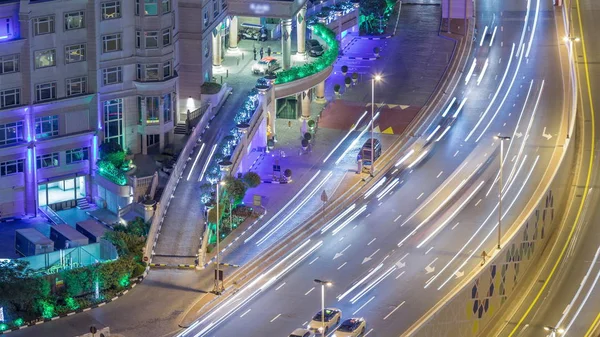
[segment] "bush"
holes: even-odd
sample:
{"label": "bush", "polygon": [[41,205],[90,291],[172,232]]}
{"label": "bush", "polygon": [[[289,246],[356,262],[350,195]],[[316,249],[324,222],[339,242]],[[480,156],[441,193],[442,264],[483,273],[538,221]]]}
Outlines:
{"label": "bush", "polygon": [[213,82],[204,82],[201,87],[201,94],[209,94],[207,95],[213,94],[217,94],[221,89],[221,84]]}
{"label": "bush", "polygon": [[303,137],[304,137],[305,140],[310,141],[312,139],[312,135],[308,132],[306,132]]}
{"label": "bush", "polygon": [[355,80],[359,79],[358,78],[358,75],[355,71],[352,75],[352,79]]}
{"label": "bush", "polygon": [[338,84],[335,84],[334,87],[334,91],[335,93],[339,93],[341,88],[342,87]]}
{"label": "bush", "polygon": [[235,204],[240,203],[243,199],[246,193],[248,187],[241,179],[237,179],[230,176],[225,178],[225,185],[224,189],[228,195],[234,199]]}
{"label": "bush", "polygon": [[344,65],[341,67],[341,70],[344,75],[345,74],[348,72],[348,66]]}
{"label": "bush", "polygon": [[352,82],[352,81],[350,77],[345,77],[345,80],[344,81],[346,85],[350,85]]}
{"label": "bush", "polygon": [[131,277],[134,278],[140,277],[145,271],[146,267],[138,263],[136,263],[132,272],[132,273]]}
{"label": "bush", "polygon": [[286,169],[284,172],[284,176],[289,179],[290,177],[291,179],[292,173],[291,169]]}
{"label": "bush", "polygon": [[254,172],[246,172],[242,178],[249,188],[254,188],[258,186],[262,181],[262,180],[258,174]]}
{"label": "bush", "polygon": [[309,122],[307,123],[310,128],[313,128],[315,125],[315,121],[311,119],[312,120],[307,121]]}

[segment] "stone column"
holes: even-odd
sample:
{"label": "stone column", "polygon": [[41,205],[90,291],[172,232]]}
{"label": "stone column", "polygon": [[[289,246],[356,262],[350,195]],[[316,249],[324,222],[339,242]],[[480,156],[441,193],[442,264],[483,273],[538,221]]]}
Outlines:
{"label": "stone column", "polygon": [[162,95],[159,100],[159,145],[160,153],[162,153],[164,149],[165,145],[165,138],[166,134],[164,131],[164,122],[165,124],[164,115],[164,99]]}
{"label": "stone column", "polygon": [[299,94],[300,95],[301,105],[301,119],[306,120],[310,119],[311,114],[310,107],[310,101],[309,92],[310,91],[306,90]]}
{"label": "stone column", "polygon": [[38,195],[37,174],[36,161],[36,147],[35,142],[31,141],[27,147],[27,154],[25,164],[25,197],[24,212],[27,214],[37,215],[37,212],[39,200]]}
{"label": "stone column", "polygon": [[141,121],[143,133],[142,134],[142,142],[141,146],[143,155],[147,155],[147,136],[146,138],[147,132],[147,112],[146,101],[145,97],[142,97],[141,104]]}
{"label": "stone column", "polygon": [[230,21],[229,34],[229,49],[232,50],[237,50],[238,48],[238,16],[232,16]]}
{"label": "stone column", "polygon": [[325,94],[325,81],[321,81],[316,87],[315,85],[316,91],[316,97],[315,102],[323,104],[326,103]]}
{"label": "stone column", "polygon": [[305,51],[306,31],[306,16],[307,8],[306,3],[300,10],[296,16],[297,38],[297,55],[303,55],[307,52]]}
{"label": "stone column", "polygon": [[212,37],[212,46],[213,66],[219,67],[221,64],[222,57],[221,56],[221,33],[219,29],[215,29],[213,32]]}
{"label": "stone column", "polygon": [[282,45],[282,68],[285,70],[291,68],[291,39],[292,19],[281,19],[281,29],[282,35],[281,39]]}

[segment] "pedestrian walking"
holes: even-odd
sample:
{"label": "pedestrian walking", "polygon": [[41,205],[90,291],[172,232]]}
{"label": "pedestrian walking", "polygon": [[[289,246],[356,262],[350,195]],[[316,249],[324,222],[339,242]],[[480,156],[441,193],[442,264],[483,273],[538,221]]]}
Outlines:
{"label": "pedestrian walking", "polygon": [[292,126],[292,122],[290,121],[288,121],[288,127],[291,128]]}
{"label": "pedestrian walking", "polygon": [[262,60],[264,53],[264,49],[261,45],[260,52],[260,56]]}
{"label": "pedestrian walking", "polygon": [[489,257],[489,256],[484,249],[481,255],[482,259],[482,261],[481,265],[482,267],[485,263],[487,257]]}
{"label": "pedestrian walking", "polygon": [[267,54],[270,58],[272,52],[271,49],[271,48],[272,47],[268,46],[267,50]]}
{"label": "pedestrian walking", "polygon": [[257,51],[255,46],[253,49],[254,60],[256,61],[257,59]]}

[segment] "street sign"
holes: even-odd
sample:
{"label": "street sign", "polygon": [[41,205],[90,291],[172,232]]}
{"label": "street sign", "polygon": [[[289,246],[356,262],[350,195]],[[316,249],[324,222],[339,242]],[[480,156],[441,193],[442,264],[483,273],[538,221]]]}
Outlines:
{"label": "street sign", "polygon": [[253,205],[256,206],[261,206],[262,198],[262,196],[260,195],[256,195],[256,193],[253,197]]}
{"label": "street sign", "polygon": [[217,270],[214,271],[215,279],[216,280],[223,281],[223,270],[218,270],[218,278],[217,275]]}
{"label": "street sign", "polygon": [[144,262],[147,262],[148,261],[148,257],[146,256],[144,256]]}
{"label": "street sign", "polygon": [[95,334],[97,332],[97,328],[95,326],[91,326],[90,329],[90,333]]}
{"label": "street sign", "polygon": [[273,165],[273,171],[276,172],[280,172],[281,170],[281,169],[280,165]]}

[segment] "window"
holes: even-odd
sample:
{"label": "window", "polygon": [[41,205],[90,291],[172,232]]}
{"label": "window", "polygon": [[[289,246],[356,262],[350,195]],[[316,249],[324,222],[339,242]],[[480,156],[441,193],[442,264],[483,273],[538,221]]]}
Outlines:
{"label": "window", "polygon": [[45,154],[46,155],[37,156],[36,160],[37,166],[38,169],[55,167],[59,166],[59,154],[60,153],[56,152],[55,153]]}
{"label": "window", "polygon": [[103,20],[116,19],[121,17],[121,13],[120,2],[118,1],[109,1],[111,2],[106,2],[101,4],[102,21]]}
{"label": "window", "polygon": [[14,89],[10,89],[2,91],[0,91],[0,108],[3,108],[7,107],[20,105],[20,89],[16,88]]}
{"label": "window", "polygon": [[12,55],[4,56],[0,57],[0,74],[19,72],[19,67],[20,61],[19,63],[20,58],[18,54],[16,54]]}
{"label": "window", "polygon": [[43,17],[33,18],[34,31],[34,35],[41,35],[45,34],[54,33],[55,29],[54,24],[54,16],[47,16]]}
{"label": "window", "polygon": [[11,18],[7,18],[5,17],[0,19],[0,36],[2,36],[6,39],[12,37],[13,33],[12,25],[12,21]]}
{"label": "window", "polygon": [[22,159],[18,159],[20,160],[16,160],[4,162],[0,163],[0,176],[6,176],[24,172],[24,160]]}
{"label": "window", "polygon": [[135,0],[135,4],[134,8],[135,16],[139,16],[140,14],[140,5],[139,1],[141,0]]}
{"label": "window", "polygon": [[144,14],[147,16],[153,16],[158,15],[158,7],[157,0],[144,0]]}
{"label": "window", "polygon": [[213,0],[213,10],[215,18],[217,15],[218,17],[219,11],[218,1],[217,0]]}
{"label": "window", "polygon": [[10,123],[4,124],[0,124],[0,145],[5,145],[20,142],[24,140],[24,128],[22,120],[17,122]]}
{"label": "window", "polygon": [[143,74],[143,65],[139,64],[137,64],[136,79],[138,80],[142,80],[144,79]]}
{"label": "window", "polygon": [[170,29],[166,29],[162,31],[162,44],[163,46],[167,46],[171,44],[171,34]]}
{"label": "window", "polygon": [[56,89],[57,87],[56,82],[47,82],[49,83],[45,83],[36,85],[36,101],[43,101],[47,100],[56,99]]}
{"label": "window", "polygon": [[147,64],[149,65],[145,65],[144,79],[147,81],[157,81],[160,79],[159,76],[159,65],[157,64]]}
{"label": "window", "polygon": [[141,31],[140,33],[140,31],[136,31],[136,40],[135,44],[138,49],[142,47]]}
{"label": "window", "polygon": [[160,110],[159,108],[160,104],[160,98],[158,97],[147,97],[145,98],[146,102],[146,115],[147,123],[157,123],[159,122]]}
{"label": "window", "polygon": [[165,14],[170,12],[171,10],[171,0],[161,0],[162,14]]}
{"label": "window", "polygon": [[69,30],[80,29],[85,27],[85,23],[84,16],[85,16],[84,11],[76,11],[78,12],[74,12],[66,13],[65,16],[64,22],[65,26],[65,30]]}
{"label": "window", "polygon": [[58,115],[49,116],[39,117],[35,119],[35,131],[36,139],[42,139],[51,137],[59,135],[59,120]]}
{"label": "window", "polygon": [[165,94],[163,97],[163,106],[164,122],[170,122],[172,119],[172,103],[171,94]]}
{"label": "window", "polygon": [[121,34],[111,34],[109,35],[105,35],[102,37],[103,43],[103,53],[118,51],[122,50],[121,38]]}
{"label": "window", "polygon": [[116,99],[103,102],[104,132],[104,142],[116,142],[122,145],[122,116],[123,112],[122,99]]}
{"label": "window", "polygon": [[208,41],[205,41],[204,44],[204,57],[207,58],[209,57],[210,53],[210,46]]}
{"label": "window", "polygon": [[145,48],[149,49],[154,48],[158,48],[158,32],[146,32],[144,33],[145,37]]}
{"label": "window", "polygon": [[54,66],[56,65],[56,53],[55,49],[50,49],[46,50],[37,51],[34,53],[35,59],[35,65],[36,69]]}
{"label": "window", "polygon": [[204,23],[204,28],[207,28],[208,27],[210,22],[209,19],[209,15],[207,10],[204,10],[203,16],[204,20],[203,19]]}
{"label": "window", "polygon": [[85,44],[79,44],[75,45],[65,46],[65,62],[68,63],[73,63],[78,62],[85,61],[86,57],[85,52]]}
{"label": "window", "polygon": [[122,82],[122,71],[121,67],[109,67],[111,68],[107,68],[103,69],[103,85],[108,85]]}
{"label": "window", "polygon": [[172,73],[171,65],[171,61],[166,61],[168,62],[163,63],[163,78],[166,79],[170,77],[171,77]]}
{"label": "window", "polygon": [[89,147],[79,148],[66,151],[66,164],[70,164],[77,163],[83,161],[88,160],[89,156],[89,150]]}
{"label": "window", "polygon": [[79,77],[75,78],[70,78],[66,80],[66,88],[67,96],[72,96],[76,95],[85,94],[87,91],[87,77]]}

